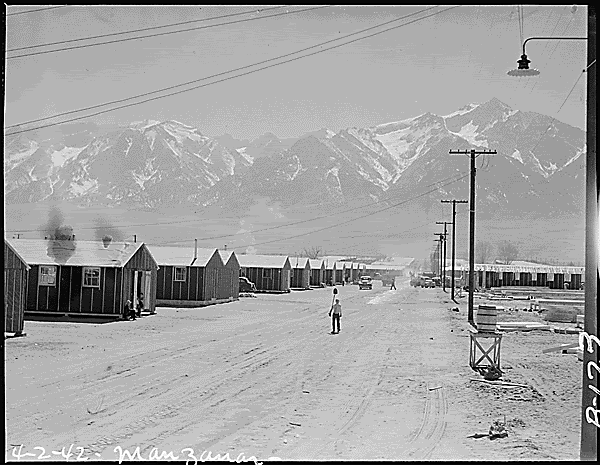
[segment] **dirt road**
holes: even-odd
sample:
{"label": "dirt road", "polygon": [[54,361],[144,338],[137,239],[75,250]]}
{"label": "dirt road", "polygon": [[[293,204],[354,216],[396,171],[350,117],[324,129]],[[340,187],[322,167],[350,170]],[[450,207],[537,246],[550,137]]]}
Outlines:
{"label": "dirt road", "polygon": [[376,282],[373,291],[359,291],[356,286],[338,287],[343,313],[341,334],[332,335],[327,313],[331,304],[332,288],[278,295],[265,295],[201,309],[159,309],[158,315],[131,322],[120,322],[101,325],[26,322],[27,337],[6,341],[6,376],[7,460],[15,460],[13,451],[34,454],[60,452],[63,447],[92,460],[119,458],[119,450],[138,451],[143,459],[162,452],[181,459],[200,458],[203,451],[237,457],[296,459],[388,460],[453,460],[535,458],[576,458],[573,434],[560,444],[561,435],[549,439],[556,449],[524,446],[507,447],[507,442],[468,439],[467,434],[487,432],[490,422],[483,410],[487,402],[467,380],[474,375],[468,366],[468,338],[441,302],[441,289],[411,289],[405,281],[393,292]]}

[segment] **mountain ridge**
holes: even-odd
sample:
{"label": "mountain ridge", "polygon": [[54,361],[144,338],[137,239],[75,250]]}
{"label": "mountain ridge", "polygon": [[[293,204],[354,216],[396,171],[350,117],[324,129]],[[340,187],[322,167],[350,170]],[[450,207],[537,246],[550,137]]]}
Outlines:
{"label": "mountain ridge", "polygon": [[[421,191],[421,187],[448,178],[448,174],[468,169],[467,159],[461,166],[457,157],[448,156],[448,149],[490,148],[498,150],[498,155],[478,159],[478,207],[483,211],[499,209],[564,213],[582,208],[582,156],[585,152],[585,132],[545,115],[515,110],[495,98],[481,104],[469,104],[450,114],[441,116],[428,112],[414,117],[364,128],[348,128],[335,132],[325,128],[304,134],[297,138],[281,139],[269,132],[253,140],[239,140],[228,134],[215,137],[206,136],[198,128],[173,120],[142,120],[120,127],[83,123],[58,127],[50,137],[7,136],[5,154],[5,202],[74,201],[84,205],[127,205],[149,209],[180,205],[192,207],[215,205],[240,209],[248,206],[254,197],[267,197],[288,207],[301,202],[324,206],[345,204],[360,199],[380,200]],[[464,196],[468,178],[441,190],[446,195]],[[552,198],[554,192],[561,192],[559,198]]]}

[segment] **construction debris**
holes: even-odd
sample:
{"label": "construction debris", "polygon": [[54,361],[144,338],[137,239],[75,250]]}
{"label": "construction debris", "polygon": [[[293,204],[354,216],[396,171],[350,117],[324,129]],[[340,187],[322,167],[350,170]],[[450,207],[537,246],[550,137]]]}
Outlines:
{"label": "construction debris", "polygon": [[504,387],[518,387],[525,388],[529,387],[529,386],[522,384],[503,381],[491,381],[472,378],[470,378],[470,381],[474,381]]}
{"label": "construction debris", "polygon": [[543,353],[559,352],[563,351],[567,349],[577,348],[579,347],[579,343],[577,342],[575,343],[570,343],[562,344],[559,346],[543,349],[542,352]]}
{"label": "construction debris", "polygon": [[502,377],[502,372],[499,368],[492,364],[484,374],[484,379],[490,381],[497,380]]}
{"label": "construction debris", "polygon": [[503,331],[527,331],[536,329],[539,330],[543,330],[552,331],[552,327],[549,325],[537,322],[497,322],[497,329]]}
{"label": "construction debris", "polygon": [[508,433],[505,426],[505,421],[498,420],[494,420],[493,424],[490,427],[489,434],[490,440],[507,437]]}

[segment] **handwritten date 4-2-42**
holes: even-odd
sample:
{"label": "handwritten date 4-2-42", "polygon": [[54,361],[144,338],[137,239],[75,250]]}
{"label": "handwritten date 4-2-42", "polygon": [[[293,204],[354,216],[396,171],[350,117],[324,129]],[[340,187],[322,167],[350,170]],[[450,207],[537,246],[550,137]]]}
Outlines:
{"label": "handwritten date 4-2-42", "polygon": [[[23,445],[13,448],[11,456],[19,461],[23,459],[33,458],[39,460],[44,460],[53,459],[55,460],[60,457],[66,460],[72,459],[78,461],[88,461],[90,457],[84,457],[85,449],[80,446],[76,447],[72,444],[68,449],[64,447],[59,451],[52,450],[47,452],[45,448],[40,446],[35,447],[32,449],[38,451],[37,453],[29,452],[23,452]],[[101,455],[97,454],[95,455],[99,456]]]}

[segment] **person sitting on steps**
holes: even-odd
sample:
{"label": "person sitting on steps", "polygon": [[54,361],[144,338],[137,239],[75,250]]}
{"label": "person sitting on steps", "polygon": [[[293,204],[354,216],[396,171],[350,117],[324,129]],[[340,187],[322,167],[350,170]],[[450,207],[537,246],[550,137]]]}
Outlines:
{"label": "person sitting on steps", "polygon": [[142,293],[140,293],[138,297],[137,306],[137,316],[140,317],[141,317],[142,310],[144,309],[144,294]]}
{"label": "person sitting on steps", "polygon": [[133,307],[131,300],[127,300],[125,304],[124,310],[124,314],[125,320],[129,321],[131,320],[132,321],[136,320],[136,313],[134,308]]}

